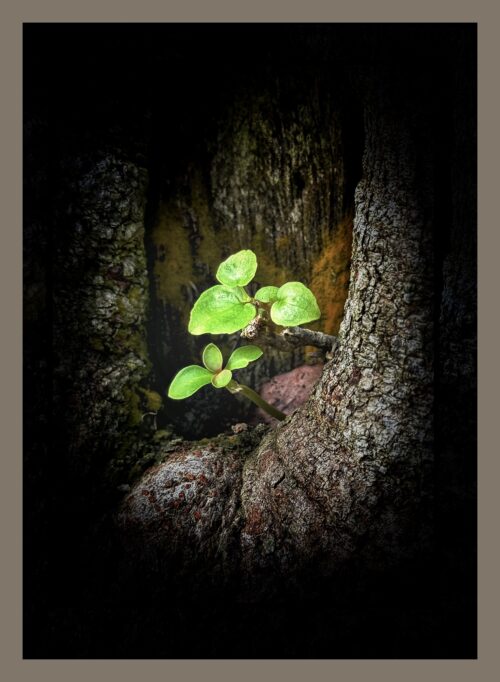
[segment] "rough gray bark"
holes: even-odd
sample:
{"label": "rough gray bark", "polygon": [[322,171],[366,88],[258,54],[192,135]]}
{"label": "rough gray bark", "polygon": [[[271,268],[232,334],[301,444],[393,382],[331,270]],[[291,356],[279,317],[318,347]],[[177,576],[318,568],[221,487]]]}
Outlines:
{"label": "rough gray bark", "polygon": [[[226,28],[181,27],[99,30],[89,51],[87,33],[52,29],[52,52],[43,29],[31,50],[31,87],[38,93],[28,101],[27,301],[27,374],[31,374],[27,420],[27,605],[30,624],[26,652],[37,657],[181,656],[402,657],[461,655],[474,650],[474,480],[474,379],[474,214],[471,172],[474,166],[474,27],[350,27]],[[308,403],[275,428],[238,426],[237,433],[191,443],[169,438],[170,404],[159,416],[154,451],[149,449],[156,396],[146,383],[148,356],[153,360],[155,389],[162,394],[175,370],[200,358],[186,332],[186,318],[195,296],[211,283],[219,260],[240,247],[258,250],[264,285],[299,278],[316,291],[324,317],[317,327],[337,335],[350,274],[353,207],[356,211],[351,289],[338,345]],[[193,410],[179,403],[178,424],[201,437],[226,429],[218,397],[229,393],[209,391]],[[144,240],[123,241],[130,211],[145,228],[151,309],[145,330]],[[426,553],[432,450],[436,456],[436,545]],[[236,378],[258,389],[258,381],[296,363],[275,353],[265,368]],[[159,459],[127,496],[111,528],[107,516],[116,512],[117,495],[146,464]],[[111,481],[101,474],[111,460]],[[130,255],[137,269],[123,268]]]}
{"label": "rough gray bark", "polygon": [[[283,575],[290,578],[294,571],[316,559],[326,572],[355,555],[357,559],[385,566],[421,544],[427,529],[422,515],[427,487],[426,472],[432,457],[432,336],[433,332],[431,235],[422,194],[428,192],[425,151],[410,137],[408,120],[403,116],[392,118],[384,97],[373,98],[366,110],[366,142],[363,178],[357,188],[353,251],[353,275],[338,347],[308,403],[265,438],[249,456],[226,460],[227,448],[214,457],[233,467],[233,482],[238,488],[237,503],[232,492],[226,505],[217,504],[216,518],[209,511],[214,496],[210,486],[199,487],[187,503],[174,504],[180,490],[190,481],[190,452],[180,453],[144,478],[125,500],[119,520],[125,535],[128,528],[147,528],[147,544],[165,557],[183,541],[172,538],[172,532],[188,539],[190,550],[212,565],[236,568],[251,582]],[[164,480],[174,477],[176,483],[165,490]],[[212,466],[209,453],[202,455],[207,467]],[[194,508],[200,510],[201,518],[192,518]]]}
{"label": "rough gray bark", "polygon": [[[338,110],[322,81],[326,77],[318,71],[315,81],[298,87],[292,78],[280,78],[256,97],[252,91],[243,92],[233,105],[218,137],[211,169],[211,187],[215,223],[221,231],[236,231],[237,240],[242,248],[249,243],[261,245],[267,268],[292,272],[300,279],[309,277],[314,263],[335,226],[343,219],[346,208],[344,200],[344,157]],[[293,110],[283,106],[290,94],[295,98]]]}
{"label": "rough gray bark", "polygon": [[148,285],[144,244],[144,210],[147,172],[132,162],[111,153],[63,160],[60,205],[55,219],[57,225],[51,294],[53,312],[54,382],[54,414],[65,416],[59,436],[67,449],[68,466],[80,475],[85,475],[96,463],[96,443],[100,440],[100,451],[107,450],[109,456],[116,455],[110,465],[115,483],[126,483],[129,469],[137,457],[133,446],[141,425],[141,415],[148,411],[147,400],[141,401],[140,383],[146,379],[150,368],[145,341],[145,324],[148,296]]}
{"label": "rough gray bark", "polygon": [[388,120],[388,112],[373,105],[366,112],[366,144],[364,176],[357,189],[351,286],[337,349],[307,406],[287,425],[277,430],[245,465],[242,499],[246,522],[242,533],[243,556],[250,569],[276,564],[281,570],[323,552],[339,561],[355,552],[358,558],[387,561],[391,553],[397,556],[408,543],[408,537],[418,529],[418,513],[425,491],[420,488],[432,456],[432,265],[429,227],[423,215],[419,188],[423,180],[415,175],[416,152],[402,123]]}

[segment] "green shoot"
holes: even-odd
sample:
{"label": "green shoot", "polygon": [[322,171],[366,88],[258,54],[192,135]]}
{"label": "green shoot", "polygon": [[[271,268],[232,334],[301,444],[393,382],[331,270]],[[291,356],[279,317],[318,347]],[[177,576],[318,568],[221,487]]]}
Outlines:
{"label": "green shoot", "polygon": [[184,399],[192,395],[204,386],[210,384],[215,388],[226,388],[233,394],[240,393],[249,399],[277,419],[283,420],[285,415],[265,401],[250,388],[242,384],[237,383],[232,377],[233,370],[244,368],[250,363],[261,357],[263,353],[257,346],[249,345],[235,349],[228,360],[225,368],[223,368],[223,358],[220,350],[215,344],[210,343],[203,350],[202,359],[205,366],[191,365],[180,370],[176,375],[169,386],[168,397],[177,400]]}
{"label": "green shoot", "polygon": [[[203,292],[196,301],[191,311],[188,330],[192,335],[211,334],[230,334],[244,329],[258,316],[260,320],[270,320],[276,325],[287,327],[300,325],[319,319],[321,314],[314,294],[301,282],[288,282],[279,287],[269,285],[260,288],[253,297],[244,289],[253,279],[257,271],[257,258],[252,250],[243,250],[230,256],[218,266],[215,278],[220,282]],[[180,370],[171,382],[168,392],[169,397],[176,400],[187,398],[204,386],[210,384],[216,389],[225,388],[234,394],[240,393],[279,420],[285,419],[285,415],[265,401],[250,388],[235,381],[232,376],[233,371],[244,367],[261,357],[263,353],[257,346],[249,345],[237,348],[231,355],[224,368],[221,350],[211,342],[203,350],[202,358],[204,366],[190,365]]]}
{"label": "green shoot", "polygon": [[266,286],[259,289],[253,299],[243,287],[251,282],[257,270],[257,258],[251,250],[243,250],[229,257],[219,266],[216,276],[220,283],[203,292],[195,303],[191,312],[188,329],[191,334],[198,335],[206,333],[215,334],[229,334],[245,328],[256,316],[259,312],[268,314],[274,323],[284,327],[300,325],[319,319],[321,313],[314,295],[306,286],[299,282],[289,282],[280,287]]}

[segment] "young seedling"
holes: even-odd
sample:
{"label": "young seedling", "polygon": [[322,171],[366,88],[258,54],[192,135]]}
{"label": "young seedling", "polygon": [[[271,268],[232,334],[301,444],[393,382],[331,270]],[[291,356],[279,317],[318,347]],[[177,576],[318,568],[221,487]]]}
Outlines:
{"label": "young seedling", "polygon": [[[252,297],[245,288],[253,279],[257,270],[257,258],[252,250],[243,250],[230,256],[220,264],[215,277],[220,283],[203,292],[194,304],[190,316],[188,330],[192,335],[211,334],[231,334],[260,322],[296,329],[299,325],[319,319],[321,313],[314,294],[301,282],[289,282],[281,286],[263,286]],[[169,387],[168,396],[174,399],[185,399],[210,382],[214,388],[225,388],[232,393],[241,393],[274,417],[281,420],[285,418],[284,414],[269,404],[250,388],[233,380],[232,371],[246,366],[264,353],[256,346],[249,345],[238,348],[232,353],[224,369],[222,354],[217,346],[211,342],[203,350],[203,366],[191,365],[179,371]],[[310,336],[319,335],[323,337],[322,342],[331,348],[335,338],[308,330],[298,330],[305,332]]]}
{"label": "young seedling", "polygon": [[237,383],[232,377],[232,371],[244,368],[251,362],[261,357],[263,353],[261,349],[253,345],[249,345],[237,348],[232,353],[225,367],[223,367],[223,357],[219,348],[211,342],[203,350],[202,359],[204,367],[197,365],[190,365],[180,370],[176,375],[170,385],[167,396],[173,399],[183,399],[188,397],[204,386],[210,384],[216,389],[225,388],[234,394],[240,393],[249,399],[272,416],[281,421],[287,416],[272,406],[246,385]]}
{"label": "young seedling", "polygon": [[321,313],[313,293],[300,282],[289,282],[280,287],[272,286],[265,286],[259,289],[252,298],[244,287],[250,283],[257,271],[257,258],[251,250],[243,250],[225,259],[218,268],[216,278],[221,283],[206,290],[196,301],[191,312],[188,330],[192,335],[233,333],[244,328],[258,315],[269,316],[275,324],[286,327],[304,324],[319,319]]}

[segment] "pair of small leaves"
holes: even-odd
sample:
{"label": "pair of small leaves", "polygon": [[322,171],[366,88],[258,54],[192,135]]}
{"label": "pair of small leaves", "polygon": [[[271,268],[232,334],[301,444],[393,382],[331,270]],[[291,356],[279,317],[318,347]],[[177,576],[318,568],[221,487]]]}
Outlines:
{"label": "pair of small leaves", "polygon": [[[257,268],[257,258],[251,250],[243,250],[229,257],[218,268],[216,276],[221,283],[203,292],[196,302],[191,312],[188,330],[194,335],[199,335],[204,333],[219,334],[233,333],[247,326],[257,314],[257,309],[252,300],[243,287],[253,279]],[[255,296],[256,301],[272,304],[270,311],[271,319],[277,324],[284,326],[300,325],[320,318],[320,311],[314,295],[309,289],[299,282],[289,282],[281,287],[265,286],[258,290]]]}
{"label": "pair of small leaves", "polygon": [[211,343],[204,348],[202,357],[204,366],[192,365],[186,367],[179,371],[171,382],[168,392],[168,397],[175,399],[183,399],[188,397],[204,386],[210,383],[216,388],[225,388],[232,379],[232,371],[246,367],[249,363],[259,358],[263,353],[257,346],[249,345],[235,349],[228,360],[225,368],[223,368],[223,359],[221,351],[216,345]]}
{"label": "pair of small leaves", "polygon": [[283,326],[291,326],[303,324],[319,319],[321,313],[314,294],[304,285],[299,282],[288,282],[279,288],[272,286],[267,286],[258,290],[255,295],[256,300],[266,303],[272,303],[270,311],[271,318],[274,323]]}

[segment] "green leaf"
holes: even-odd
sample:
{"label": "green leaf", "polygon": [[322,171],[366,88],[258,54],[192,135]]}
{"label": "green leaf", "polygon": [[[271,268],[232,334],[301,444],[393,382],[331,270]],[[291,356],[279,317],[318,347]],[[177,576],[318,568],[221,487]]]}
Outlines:
{"label": "green leaf", "polygon": [[197,365],[190,365],[180,370],[176,375],[169,386],[168,397],[177,400],[187,398],[205,385],[210,384],[213,374],[206,369]]}
{"label": "green leaf", "polygon": [[219,348],[215,344],[211,343],[204,347],[202,358],[203,363],[208,370],[212,372],[217,372],[222,369],[223,359],[222,354]]}
{"label": "green leaf", "polygon": [[244,288],[241,286],[236,286],[238,287],[234,287],[236,295],[238,296],[240,301],[243,302],[247,302],[251,301],[251,298]]}
{"label": "green leaf", "polygon": [[247,345],[235,349],[231,355],[226,365],[226,369],[233,370],[246,367],[251,362],[257,359],[263,355],[263,351],[255,345]]}
{"label": "green leaf", "polygon": [[226,386],[230,382],[232,378],[232,374],[230,370],[225,369],[212,376],[211,381],[214,387],[218,388],[222,388]]}
{"label": "green leaf", "polygon": [[300,282],[288,282],[278,289],[277,300],[273,304],[270,311],[271,319],[277,324],[284,326],[290,326],[303,324],[320,318],[321,313],[314,294]]}
{"label": "green leaf", "polygon": [[216,275],[218,281],[228,286],[244,286],[252,280],[257,270],[257,261],[255,253],[250,250],[243,250],[230,256],[219,265]]}
{"label": "green leaf", "polygon": [[273,302],[277,299],[278,291],[279,291],[278,287],[272,286],[266,286],[259,289],[256,293],[254,298],[264,303]]}
{"label": "green leaf", "polygon": [[217,334],[232,333],[245,327],[256,316],[256,310],[253,305],[242,300],[243,296],[238,288],[221,285],[215,285],[201,294],[191,312],[188,329],[191,334],[198,335],[205,333]]}

